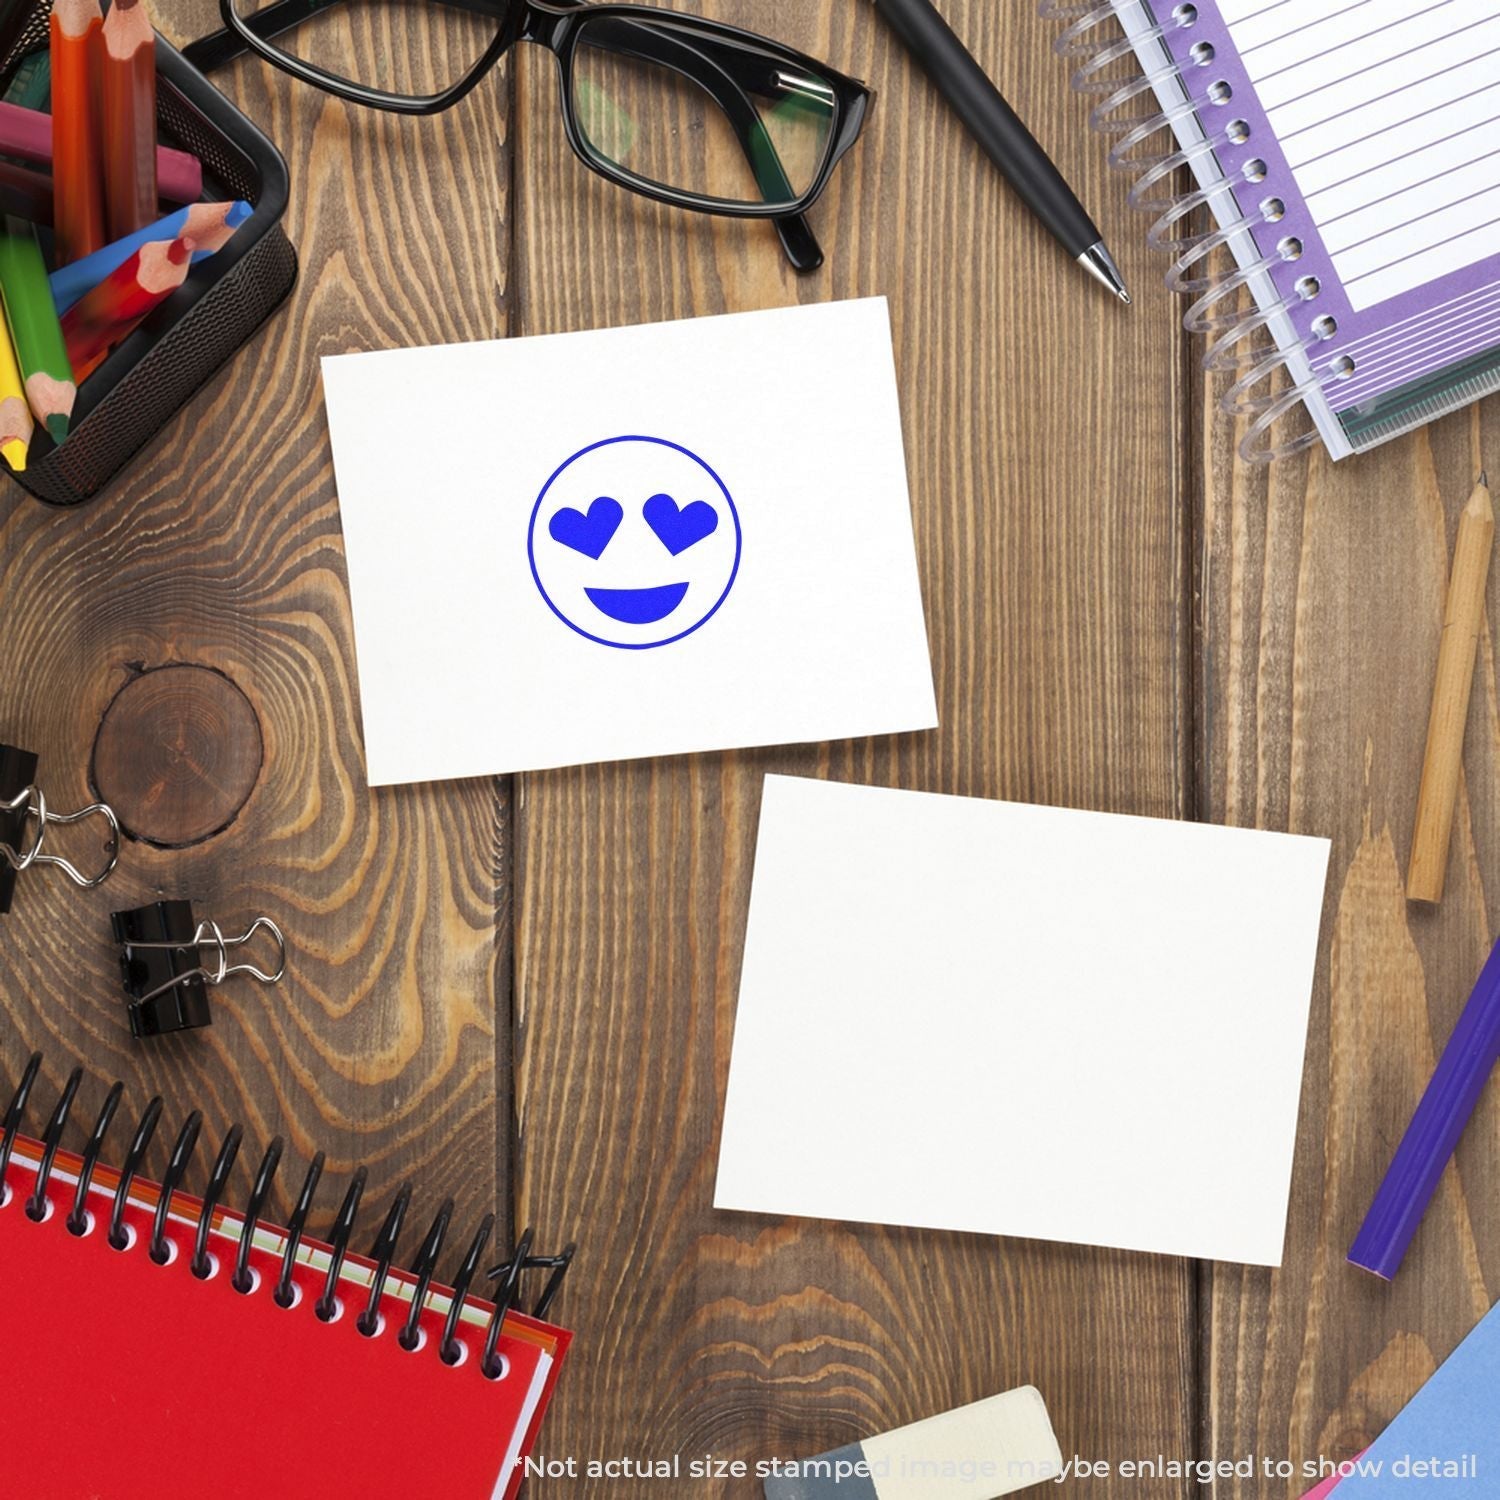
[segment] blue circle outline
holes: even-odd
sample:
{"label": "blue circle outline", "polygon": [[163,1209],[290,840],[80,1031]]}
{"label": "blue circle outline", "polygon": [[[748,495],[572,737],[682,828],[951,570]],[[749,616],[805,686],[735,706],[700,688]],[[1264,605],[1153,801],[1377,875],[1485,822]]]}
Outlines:
{"label": "blue circle outline", "polygon": [[[649,650],[677,642],[701,628],[717,613],[727,598],[736,579],[742,555],[743,535],[737,509],[727,487],[714,469],[696,453],[682,445],[663,439],[641,434],[628,434],[597,441],[575,452],[554,470],[545,483],[533,508],[528,526],[527,549],[529,565],[538,590],[549,609],[568,627],[587,639],[607,647],[628,650]],[[594,635],[571,620],[550,597],[540,577],[535,558],[534,540],[536,519],[552,486],[559,476],[577,460],[599,448],[627,442],[644,442],[670,448],[690,458],[706,471],[714,481],[727,503],[736,533],[734,562],[723,592],[710,610],[693,625],[677,634],[659,641],[631,643],[613,641]]]}

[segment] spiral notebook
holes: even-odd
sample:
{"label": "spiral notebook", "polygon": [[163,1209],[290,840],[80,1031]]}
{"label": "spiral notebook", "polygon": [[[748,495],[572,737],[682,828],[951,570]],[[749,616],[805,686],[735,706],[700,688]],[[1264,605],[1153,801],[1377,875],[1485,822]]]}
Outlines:
{"label": "spiral notebook", "polygon": [[[380,1500],[441,1495],[446,1500],[508,1500],[515,1495],[571,1335],[517,1310],[503,1313],[488,1364],[485,1357],[493,1307],[431,1280],[445,1238],[467,1251],[457,1281],[481,1282],[482,1235],[463,1241],[446,1235],[454,1205],[445,1203],[408,1271],[391,1264],[408,1195],[399,1194],[370,1258],[346,1252],[359,1190],[346,1194],[331,1246],[261,1222],[256,1211],[275,1168],[273,1153],[263,1160],[243,1213],[218,1206],[229,1173],[221,1151],[204,1201],[176,1190],[158,1220],[163,1188],[102,1164],[98,1150],[120,1095],[111,1093],[82,1158],[57,1149],[80,1076],[72,1075],[40,1141],[19,1134],[34,1065],[5,1116],[0,1144],[0,1281],[6,1362],[4,1494],[50,1500],[185,1500],[344,1495]],[[551,1266],[550,1298],[570,1256],[530,1259],[525,1238],[500,1279],[513,1289],[521,1266]],[[193,1116],[177,1139],[165,1177],[180,1180],[198,1129]],[[139,1162],[161,1111],[155,1100],[121,1160]],[[305,1179],[293,1225],[305,1214],[315,1172]]]}
{"label": "spiral notebook", "polygon": [[[1110,161],[1141,172],[1132,200],[1157,214],[1151,241],[1178,254],[1168,282],[1196,297],[1186,321],[1212,339],[1207,365],[1243,370],[1224,404],[1251,421],[1241,447],[1246,458],[1262,461],[1322,440],[1335,459],[1363,451],[1500,388],[1500,9],[1493,0],[1131,0],[1045,0],[1043,12],[1071,20],[1056,49],[1083,59],[1074,86],[1097,99],[1091,122],[1116,139]],[[1209,208],[1219,228],[1209,236],[1182,233],[1194,207]],[[1207,275],[1210,252],[1221,243],[1230,249],[1239,270],[1222,276]],[[1173,197],[1174,174],[1190,166],[1198,190]],[[1249,287],[1259,312],[1235,311],[1240,286]],[[1097,29],[1114,17],[1125,39],[1110,41]],[[1296,407],[1311,420],[1287,438]],[[1178,149],[1156,150],[1170,129]],[[1141,114],[1153,93],[1160,112]]]}

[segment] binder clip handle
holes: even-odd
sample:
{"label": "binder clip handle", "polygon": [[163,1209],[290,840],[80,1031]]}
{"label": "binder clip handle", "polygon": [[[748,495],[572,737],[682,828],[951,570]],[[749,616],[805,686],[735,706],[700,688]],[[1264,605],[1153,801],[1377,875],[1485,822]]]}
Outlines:
{"label": "binder clip handle", "polygon": [[[287,946],[285,937],[278,925],[267,916],[256,917],[242,935],[226,937],[217,923],[210,921],[199,924],[195,940],[200,947],[212,941],[215,948],[213,972],[205,972],[206,983],[215,986],[236,975],[244,975],[262,984],[276,984],[284,977],[287,960]],[[268,933],[276,949],[276,969],[268,973],[250,962],[229,963],[229,949],[247,946],[260,931]]]}
{"label": "binder clip handle", "polygon": [[[198,978],[211,987],[221,984],[228,978],[243,974],[265,984],[277,983],[284,977],[287,954],[286,939],[278,926],[268,917],[258,917],[240,936],[226,937],[218,923],[210,920],[198,923],[191,938],[185,943],[178,941],[126,941],[126,956],[137,950],[172,952],[186,948],[200,949],[212,945],[215,951],[212,962],[176,975],[138,997],[138,1003],[145,1003],[174,988]],[[277,968],[268,974],[251,963],[230,964],[228,950],[247,945],[261,929],[269,932],[277,950]]]}
{"label": "binder clip handle", "polygon": [[[215,920],[195,922],[190,902],[171,899],[133,910],[112,914],[114,936],[121,949],[121,964],[132,1032],[135,1037],[155,1036],[210,1025],[212,1018],[206,990],[241,974],[266,985],[281,981],[287,964],[287,943],[281,929],[269,917],[257,917],[243,932],[230,937]],[[265,968],[254,962],[231,962],[231,952],[252,942],[261,931],[267,934],[275,948],[275,968]]]}
{"label": "binder clip handle", "polygon": [[[0,801],[0,814],[19,818],[21,825],[35,824],[26,848],[19,850],[7,842],[0,842],[0,854],[14,873],[19,874],[34,866],[51,866],[59,869],[76,885],[85,890],[92,889],[103,883],[117,866],[122,832],[117,817],[107,804],[98,801],[71,813],[57,813],[49,809],[45,795],[38,787],[30,786],[8,800]],[[44,852],[48,832],[53,827],[74,825],[97,815],[105,821],[109,830],[103,866],[91,875],[84,874],[69,859]]]}

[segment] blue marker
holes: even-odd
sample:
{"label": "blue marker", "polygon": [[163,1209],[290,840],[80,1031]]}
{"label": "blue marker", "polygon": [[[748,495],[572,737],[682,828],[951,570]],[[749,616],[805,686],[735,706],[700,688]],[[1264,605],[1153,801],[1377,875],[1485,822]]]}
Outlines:
{"label": "blue marker", "polygon": [[185,233],[193,235],[204,248],[195,250],[192,259],[195,264],[213,254],[252,212],[251,204],[242,200],[226,204],[191,204],[52,273],[49,280],[57,312],[60,316],[147,243],[174,240]]}

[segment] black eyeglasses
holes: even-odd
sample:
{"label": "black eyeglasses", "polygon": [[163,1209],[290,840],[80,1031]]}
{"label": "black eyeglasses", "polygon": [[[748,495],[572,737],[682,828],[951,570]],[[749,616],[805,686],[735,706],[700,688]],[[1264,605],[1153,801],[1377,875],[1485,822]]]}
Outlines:
{"label": "black eyeglasses", "polygon": [[[460,101],[517,41],[547,46],[558,61],[565,132],[573,151],[588,167],[618,185],[657,201],[709,214],[773,220],[792,266],[806,273],[822,264],[822,252],[805,216],[858,136],[872,95],[864,85],[789,47],[731,26],[642,5],[577,3],[571,0],[260,0],[219,0],[226,28],[189,45],[184,55],[205,72],[251,50],[306,83],[358,104],[415,116],[436,113]],[[330,71],[315,59],[348,58],[351,76]]]}

